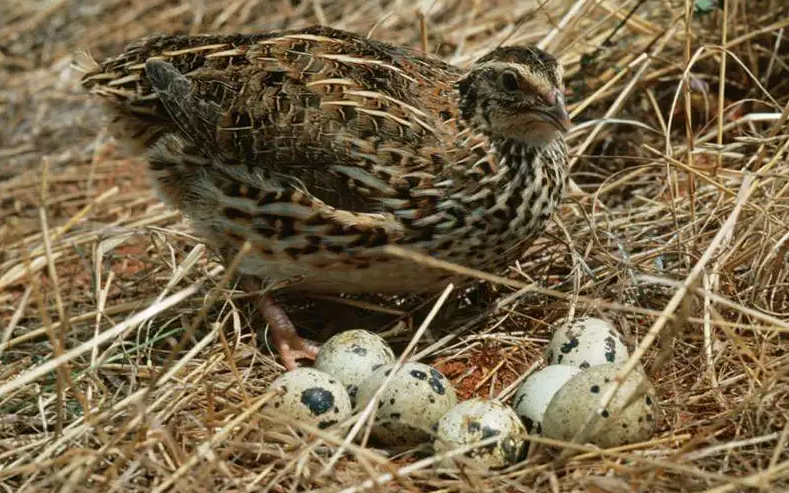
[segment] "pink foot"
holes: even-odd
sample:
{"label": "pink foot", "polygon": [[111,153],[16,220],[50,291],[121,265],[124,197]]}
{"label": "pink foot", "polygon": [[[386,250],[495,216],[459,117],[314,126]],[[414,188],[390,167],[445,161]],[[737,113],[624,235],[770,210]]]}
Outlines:
{"label": "pink foot", "polygon": [[295,327],[285,312],[270,295],[263,295],[258,309],[270,327],[273,345],[279,354],[287,370],[293,370],[299,366],[296,360],[301,359],[314,360],[319,350],[319,345],[298,336]]}

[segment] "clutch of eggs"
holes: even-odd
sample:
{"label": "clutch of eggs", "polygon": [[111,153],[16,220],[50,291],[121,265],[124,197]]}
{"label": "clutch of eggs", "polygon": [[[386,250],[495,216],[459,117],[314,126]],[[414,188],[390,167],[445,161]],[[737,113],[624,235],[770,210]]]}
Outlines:
{"label": "clutch of eggs", "polygon": [[[314,368],[299,368],[283,374],[273,382],[269,389],[279,392],[267,406],[294,418],[324,428],[348,418],[355,403],[358,411],[365,407],[392,373],[394,365],[394,355],[384,340],[377,335],[363,330],[350,330],[336,335],[322,346],[316,358]],[[429,440],[433,435],[439,419],[457,403],[456,393],[450,382],[436,369],[421,363],[410,362],[402,365],[383,390],[375,412],[372,436],[384,445],[415,445]]]}
{"label": "clutch of eggs", "polygon": [[[450,382],[436,369],[422,363],[405,363],[396,373],[383,391],[375,412],[372,436],[385,445],[414,445],[428,440],[439,418],[457,402],[455,391]],[[392,351],[380,336],[363,330],[352,330],[335,335],[321,347],[315,361],[315,367],[330,374],[342,382],[353,404],[360,410],[365,407],[392,372],[395,358]]]}
{"label": "clutch of eggs", "polygon": [[351,414],[358,385],[377,368],[394,360],[394,355],[384,340],[376,334],[362,330],[349,330],[336,335],[328,340],[320,349],[313,368],[301,367],[283,374],[272,383],[269,389],[279,392],[266,406],[281,414],[324,428],[348,418]]}
{"label": "clutch of eggs", "polygon": [[[546,359],[549,365],[529,376],[517,390],[512,402],[513,407],[526,426],[528,432],[556,439],[571,440],[598,407],[600,398],[610,387],[617,371],[630,356],[623,337],[611,323],[597,318],[584,317],[561,326],[554,334],[546,350]],[[632,372],[601,416],[596,428],[586,441],[606,448],[648,439],[654,431],[657,408],[655,392],[643,369]]]}

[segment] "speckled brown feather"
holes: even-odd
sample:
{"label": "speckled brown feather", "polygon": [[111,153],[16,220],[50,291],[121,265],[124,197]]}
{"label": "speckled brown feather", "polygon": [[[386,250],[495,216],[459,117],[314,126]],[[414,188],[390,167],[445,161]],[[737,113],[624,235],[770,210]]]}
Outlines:
{"label": "speckled brown feather", "polygon": [[[565,178],[566,152],[561,135],[544,145],[528,145],[528,139],[499,138],[491,128],[501,122],[489,121],[499,108],[477,86],[469,87],[468,72],[429,56],[343,31],[320,27],[257,35],[157,36],[130,45],[123,54],[96,65],[84,64],[84,86],[103,98],[111,112],[113,134],[147,157],[160,195],[171,205],[181,209],[208,241],[229,256],[247,239],[254,247],[240,271],[274,281],[299,276],[301,289],[328,292],[417,292],[440,288],[445,274],[381,255],[380,246],[399,243],[447,260],[483,269],[498,269],[518,257],[519,247],[542,229],[561,197]],[[525,66],[521,80],[524,92],[535,91],[550,99],[547,89],[562,84],[556,63],[549,55],[529,49],[499,49],[497,61]],[[510,118],[518,130],[530,127]],[[480,71],[480,80],[493,77]]]}

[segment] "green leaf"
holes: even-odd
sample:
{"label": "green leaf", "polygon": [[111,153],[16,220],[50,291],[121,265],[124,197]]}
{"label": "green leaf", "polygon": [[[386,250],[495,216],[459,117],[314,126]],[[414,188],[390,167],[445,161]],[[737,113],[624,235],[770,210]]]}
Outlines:
{"label": "green leaf", "polygon": [[695,0],[694,5],[694,16],[701,16],[706,15],[710,13],[719,8],[719,2],[716,0]]}

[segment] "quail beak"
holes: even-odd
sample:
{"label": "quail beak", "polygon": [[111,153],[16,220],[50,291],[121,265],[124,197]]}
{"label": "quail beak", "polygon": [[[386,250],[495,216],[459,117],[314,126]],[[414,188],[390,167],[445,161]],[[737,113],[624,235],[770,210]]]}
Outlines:
{"label": "quail beak", "polygon": [[543,107],[537,109],[537,113],[544,117],[547,121],[556,126],[561,132],[567,132],[571,126],[571,122],[568,114],[566,108],[563,95],[557,90],[553,94],[551,105]]}

